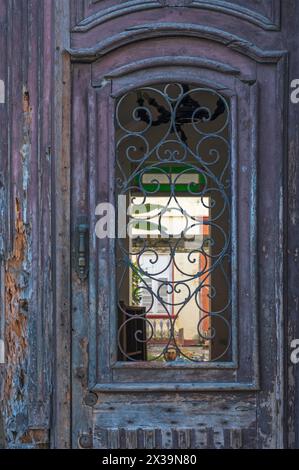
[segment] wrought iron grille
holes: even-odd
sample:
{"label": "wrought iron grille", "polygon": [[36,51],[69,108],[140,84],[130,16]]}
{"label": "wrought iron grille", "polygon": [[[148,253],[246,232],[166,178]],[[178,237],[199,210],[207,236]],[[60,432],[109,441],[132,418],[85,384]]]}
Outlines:
{"label": "wrought iron grille", "polygon": [[230,205],[231,195],[230,154],[230,107],[226,98],[213,89],[178,83],[168,83],[134,89],[117,100],[115,118],[116,154],[116,195],[125,198],[127,234],[124,238],[117,238],[118,356],[120,361],[174,361],[178,362],[227,361],[231,359],[231,237]]}

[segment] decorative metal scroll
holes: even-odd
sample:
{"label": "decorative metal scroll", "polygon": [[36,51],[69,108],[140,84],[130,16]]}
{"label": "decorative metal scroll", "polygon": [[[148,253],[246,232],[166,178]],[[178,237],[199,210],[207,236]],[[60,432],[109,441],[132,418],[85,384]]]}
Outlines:
{"label": "decorative metal scroll", "polygon": [[[133,361],[137,360],[191,362],[230,360],[232,331],[231,324],[231,268],[230,205],[231,193],[230,170],[230,109],[227,100],[215,90],[178,83],[169,83],[135,89],[122,96],[116,103],[115,131],[116,139],[116,194],[126,196],[128,237],[117,239],[118,346],[121,360]],[[167,223],[185,220],[183,229],[175,235],[168,230]]]}

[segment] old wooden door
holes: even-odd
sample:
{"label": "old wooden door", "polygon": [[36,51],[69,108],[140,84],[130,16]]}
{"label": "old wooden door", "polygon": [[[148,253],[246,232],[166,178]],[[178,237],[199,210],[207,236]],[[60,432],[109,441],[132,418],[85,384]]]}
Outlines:
{"label": "old wooden door", "polygon": [[[226,448],[284,447],[286,438],[283,423],[284,412],[283,297],[283,239],[284,143],[288,45],[285,39],[288,26],[280,17],[281,2],[295,11],[295,2],[265,1],[206,1],[176,0],[111,2],[113,1],[72,1],[71,64],[71,163],[72,303],[72,447],[117,448]],[[165,215],[171,200],[175,200],[176,225],[183,213],[193,221],[190,239],[170,233],[164,242],[159,231],[173,221],[150,220],[155,210]],[[116,224],[108,229],[110,237],[103,237],[105,210],[98,204],[109,203],[116,209],[108,215]],[[146,222],[136,218],[137,204],[146,206]],[[126,227],[133,221],[134,238],[126,236]],[[149,241],[152,228],[160,234]],[[133,204],[133,213],[125,214]]]}

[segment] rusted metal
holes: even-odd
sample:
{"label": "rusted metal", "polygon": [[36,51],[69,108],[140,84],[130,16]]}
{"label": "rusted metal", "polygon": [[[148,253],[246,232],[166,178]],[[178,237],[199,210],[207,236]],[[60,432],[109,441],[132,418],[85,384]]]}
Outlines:
{"label": "rusted metal", "polygon": [[78,443],[79,441],[79,446],[84,449],[88,449],[93,447],[93,442],[92,435],[90,434],[82,434],[79,438]]}
{"label": "rusted metal", "polygon": [[98,398],[97,394],[93,392],[88,392],[84,398],[84,402],[87,406],[91,406],[91,407],[96,405],[98,400]]}

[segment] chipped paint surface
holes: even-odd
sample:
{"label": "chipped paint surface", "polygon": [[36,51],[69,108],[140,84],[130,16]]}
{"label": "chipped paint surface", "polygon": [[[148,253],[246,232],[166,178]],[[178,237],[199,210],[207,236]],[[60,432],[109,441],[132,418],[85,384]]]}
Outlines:
{"label": "chipped paint surface", "polygon": [[[52,59],[51,22],[53,1],[11,3],[0,0],[0,16],[8,19],[5,48],[3,48],[2,36],[0,31],[0,46],[3,60],[4,74],[0,63],[0,76],[6,76],[5,93],[8,99],[1,109],[0,162],[0,255],[1,279],[5,287],[1,289],[0,328],[4,341],[5,364],[0,367],[0,393],[1,407],[0,430],[0,447],[17,448],[44,447],[49,445],[52,358],[50,344],[52,315],[51,260],[51,131],[51,71]],[[7,63],[6,59],[12,55],[14,59]]]}
{"label": "chipped paint surface", "polygon": [[[90,127],[81,135],[78,131],[77,157],[70,152],[73,127],[93,125],[92,113],[85,120],[81,112],[70,118],[73,102],[71,99],[71,76],[78,64],[70,66],[70,55],[64,51],[74,52],[74,62],[80,62],[76,104],[92,105],[91,94],[108,93],[113,84],[125,82],[125,74],[116,79],[109,74],[111,65],[128,68],[134,61],[151,59],[152,48],[158,44],[159,53],[172,58],[179,51],[187,57],[191,49],[193,55],[187,69],[194,66],[193,60],[200,50],[213,52],[207,63],[215,60],[221,49],[221,60],[231,64],[230,69],[239,72],[233,76],[236,84],[243,65],[246,69],[238,86],[242,90],[253,85],[250,60],[253,62],[260,91],[258,124],[272,122],[273,110],[268,105],[262,83],[266,75],[270,86],[276,82],[277,94],[287,74],[282,66],[282,56],[273,62],[272,51],[285,49],[290,52],[291,75],[299,76],[299,58],[292,50],[298,41],[291,32],[298,30],[293,18],[299,18],[299,1],[273,2],[273,13],[280,2],[284,10],[282,27],[270,33],[263,22],[256,20],[257,2],[244,0],[248,13],[252,7],[253,15],[242,21],[227,11],[227,2],[217,0],[217,7],[211,16],[208,8],[202,13],[199,3],[186,0],[159,1],[163,8],[134,10],[134,14],[114,14],[100,24],[87,19],[101,16],[99,12],[107,2],[84,2],[83,0],[0,1],[0,17],[4,27],[0,30],[0,270],[5,286],[0,289],[0,339],[4,338],[4,363],[0,365],[0,447],[19,448],[78,446],[78,434],[94,439],[95,446],[102,445],[103,429],[118,443],[122,436],[112,426],[112,404],[120,412],[114,414],[121,424],[127,420],[130,410],[141,405],[135,414],[151,447],[155,431],[151,428],[154,413],[158,424],[162,414],[152,407],[152,392],[100,393],[96,412],[88,405],[88,385],[96,382],[99,364],[91,362],[90,330],[98,331],[105,325],[101,317],[97,326],[95,314],[90,328],[89,310],[92,302],[97,309],[96,290],[71,278],[72,221],[77,211],[85,210],[83,193],[87,194],[85,161],[92,164],[95,140],[90,137]],[[289,366],[288,414],[283,423],[287,406],[283,401],[285,375],[280,360],[284,358],[282,348],[285,338],[281,320],[286,310],[283,302],[283,203],[287,193],[281,191],[284,176],[276,173],[273,162],[281,164],[282,148],[274,148],[271,156],[264,135],[274,140],[281,131],[278,124],[267,133],[261,132],[256,145],[261,146],[257,178],[262,178],[261,189],[267,188],[259,200],[259,337],[261,338],[258,354],[261,374],[261,391],[187,395],[161,392],[155,398],[166,418],[174,440],[190,441],[189,432],[180,430],[180,411],[186,405],[190,423],[202,407],[201,426],[206,426],[208,419],[216,428],[210,429],[199,439],[222,448],[235,432],[236,446],[260,446],[261,447],[285,446],[284,434],[289,426],[289,445],[299,447],[299,369]],[[288,199],[286,210],[291,228],[287,247],[289,256],[289,338],[299,337],[298,310],[299,171],[298,170],[299,125],[295,108],[290,109],[289,137]],[[228,423],[228,409],[240,420],[240,427],[222,431]],[[87,87],[82,77],[96,79],[97,91],[93,89],[87,100]],[[76,203],[71,194],[71,174],[76,174],[78,189]],[[129,446],[135,445],[137,434],[134,429],[125,429]],[[109,304],[109,291],[101,295],[100,311]],[[275,122],[283,124],[287,120],[278,105]],[[134,385],[132,370],[123,374],[122,381]],[[104,344],[96,359],[105,360],[110,355]],[[175,36],[175,54],[169,56],[168,47]],[[227,80],[231,72],[220,67],[216,72],[218,79],[223,71]],[[290,19],[285,4],[291,4],[295,14]],[[167,439],[167,429],[162,427],[159,439]],[[238,168],[241,177],[249,170],[246,165]],[[175,413],[179,413],[177,428],[172,421]],[[226,15],[216,11],[218,7],[226,6]],[[71,321],[71,305],[78,310]],[[98,47],[103,44],[105,53],[99,55]],[[71,329],[76,326],[73,343],[71,341]],[[78,171],[70,167],[78,159]],[[102,379],[105,382],[109,372],[105,369]],[[96,76],[103,65],[106,72]],[[103,107],[105,117],[111,110]],[[198,3],[196,11],[192,9],[192,3]],[[234,407],[242,397],[242,406]],[[242,133],[242,118],[238,127]],[[112,374],[122,374],[116,368]],[[1,342],[0,342],[0,362],[1,362]]]}
{"label": "chipped paint surface", "polygon": [[16,443],[26,428],[26,412],[25,408],[27,377],[26,371],[28,340],[28,302],[27,298],[28,274],[24,269],[24,263],[26,263],[27,235],[25,226],[22,219],[22,215],[19,201],[16,199],[16,208],[15,235],[13,251],[6,263],[5,275],[6,319],[5,327],[6,345],[6,360],[4,393],[5,403],[4,412],[9,429],[7,438],[11,444]]}
{"label": "chipped paint surface", "polygon": [[19,446],[28,425],[26,400],[28,400],[28,382],[29,378],[27,373],[28,353],[28,316],[30,297],[31,249],[30,243],[31,233],[30,225],[26,223],[28,178],[27,174],[30,160],[31,150],[30,134],[31,130],[31,111],[29,103],[29,95],[28,91],[23,91],[23,113],[22,142],[20,153],[22,161],[23,179],[26,183],[23,187],[22,200],[16,196],[14,207],[14,234],[12,251],[6,259],[5,268],[5,336],[6,345],[5,358],[6,365],[5,369],[4,398],[4,412],[6,424],[5,428],[8,447]]}

